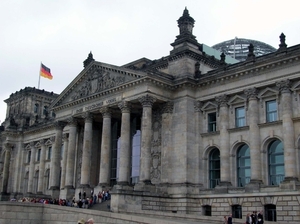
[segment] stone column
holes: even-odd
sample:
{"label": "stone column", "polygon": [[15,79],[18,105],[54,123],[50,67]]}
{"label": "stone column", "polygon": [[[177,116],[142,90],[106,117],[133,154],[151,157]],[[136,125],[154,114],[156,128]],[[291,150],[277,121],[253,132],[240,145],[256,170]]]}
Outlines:
{"label": "stone column", "polygon": [[34,193],[33,185],[33,181],[35,169],[35,159],[36,149],[33,142],[30,143],[31,150],[31,154],[29,170],[28,185],[28,193]]}
{"label": "stone column", "polygon": [[93,124],[92,126],[93,120],[93,118],[91,114],[90,113],[86,113],[84,117],[85,118],[84,133],[82,160],[81,175],[81,187],[85,187],[89,188],[90,186],[90,178],[91,160],[92,140],[92,130]]}
{"label": "stone column", "polygon": [[11,155],[12,145],[8,143],[5,143],[4,146],[5,150],[5,154],[3,168],[3,174],[1,190],[1,194],[5,194],[7,193],[8,183],[9,175],[9,171]]}
{"label": "stone column", "polygon": [[171,182],[173,181],[170,179],[170,175],[174,172],[172,172],[172,159],[171,161],[172,155],[172,151],[173,147],[172,140],[172,115],[174,106],[174,102],[167,102],[163,105],[162,112],[162,125],[161,129],[162,137],[161,142],[162,140],[161,147],[161,182],[162,184],[166,184]]}
{"label": "stone column", "polygon": [[276,85],[278,86],[281,93],[281,100],[280,102],[282,110],[282,125],[283,137],[284,157],[285,177],[284,182],[289,182],[294,180],[298,180],[297,175],[296,156],[295,141],[294,137],[295,135],[294,128],[294,124],[292,120],[293,115],[292,108],[292,97],[290,89],[290,81],[288,80],[282,80],[284,81],[277,82]]}
{"label": "stone column", "polygon": [[200,167],[196,170],[195,171],[195,182],[201,184],[203,187],[204,182],[209,178],[207,178],[208,172],[206,166],[205,167],[203,166],[204,162],[203,158],[202,157],[203,151],[202,142],[202,138],[201,134],[202,130],[201,129],[203,126],[203,118],[201,109],[202,105],[203,107],[202,102],[198,101],[197,100],[194,104],[195,118],[195,135],[196,141],[195,139],[196,144],[195,145],[197,154],[194,155],[194,158],[197,162],[197,167]]}
{"label": "stone column", "polygon": [[37,193],[42,194],[44,189],[43,190],[44,182],[45,166],[46,153],[46,149],[45,140],[40,140],[41,150],[40,162],[38,182],[38,188]]}
{"label": "stone column", "polygon": [[17,198],[20,193],[21,195],[20,183],[22,182],[21,179],[22,170],[23,164],[22,159],[23,145],[23,139],[24,139],[23,135],[21,135],[19,141],[16,146],[16,154],[15,167],[14,180],[15,180],[13,184],[14,185],[13,190],[14,188],[14,194],[16,198]]}
{"label": "stone column", "polygon": [[59,192],[56,191],[59,190],[60,172],[61,149],[62,143],[62,137],[64,125],[64,123],[59,121],[55,123],[56,131],[54,146],[52,149],[51,161],[50,170],[50,190],[52,190],[52,197],[53,197],[57,198]]}
{"label": "stone column", "polygon": [[119,168],[119,177],[118,182],[117,180],[118,185],[129,185],[130,179],[130,127],[130,109],[131,105],[130,102],[124,101],[118,105],[122,112],[121,133],[120,157]]}
{"label": "stone column", "polygon": [[216,100],[219,105],[219,127],[220,135],[219,139],[220,149],[220,168],[221,172],[220,177],[220,186],[227,186],[231,185],[230,172],[230,145],[228,129],[229,125],[229,119],[228,108],[227,101],[228,103],[228,98],[226,95],[223,95],[216,97]]}
{"label": "stone column", "polygon": [[[257,92],[256,88],[249,88],[251,89],[246,89],[244,92],[248,99],[248,114],[249,136],[250,147],[251,169],[251,177],[250,181],[249,186],[246,186],[247,189],[251,191],[251,189],[256,189],[258,188],[260,183],[262,183],[262,179],[261,172],[262,174],[261,165],[260,140],[260,130],[258,126],[259,120],[259,106],[257,96]],[[255,188],[254,185],[258,185]]]}
{"label": "stone column", "polygon": [[69,121],[69,138],[68,151],[66,163],[66,175],[65,188],[72,189],[74,189],[74,179],[75,165],[75,161],[76,143],[77,125],[77,121],[75,118],[71,118]]}
{"label": "stone column", "polygon": [[151,139],[152,133],[151,129],[152,125],[152,108],[153,104],[156,100],[157,99],[149,95],[146,95],[141,97],[140,96],[139,100],[143,107],[142,123],[141,132],[141,146],[140,167],[140,173],[139,182],[142,183],[147,184],[151,184],[150,178],[151,156]]}
{"label": "stone column", "polygon": [[67,132],[66,134],[63,134],[63,145],[64,149],[63,154],[62,166],[61,175],[61,184],[60,188],[63,189],[65,188],[66,172],[67,158],[68,150],[68,146],[69,140]]}
{"label": "stone column", "polygon": [[101,148],[100,169],[99,180],[99,184],[102,188],[106,188],[110,186],[110,174],[111,154],[111,110],[107,107],[103,107],[105,108],[100,109],[101,114],[102,112],[103,118],[102,135]]}

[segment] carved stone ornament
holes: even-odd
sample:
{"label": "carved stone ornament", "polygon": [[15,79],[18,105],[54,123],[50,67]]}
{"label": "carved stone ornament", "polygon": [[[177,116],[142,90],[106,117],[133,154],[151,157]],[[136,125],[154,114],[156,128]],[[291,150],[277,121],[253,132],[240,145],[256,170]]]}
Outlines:
{"label": "carved stone ornament", "polygon": [[227,106],[228,99],[227,95],[224,94],[224,95],[219,96],[215,97],[216,102],[220,105],[218,106]]}
{"label": "carved stone ornament", "polygon": [[248,99],[257,99],[258,93],[257,89],[255,88],[248,88],[250,89],[245,89],[244,92]]}
{"label": "carved stone ornament", "polygon": [[82,116],[85,120],[85,122],[90,123],[93,121],[93,115],[91,113],[87,112],[82,115]]}
{"label": "carved stone ornament", "polygon": [[100,113],[102,113],[103,118],[107,117],[105,118],[110,118],[111,116],[112,111],[111,110],[109,107],[104,107],[100,109]]}
{"label": "carved stone ornament", "polygon": [[194,104],[194,108],[195,112],[201,112],[201,108],[203,105],[201,101],[195,101]]}
{"label": "carved stone ornament", "polygon": [[156,101],[156,98],[151,96],[147,94],[147,95],[140,97],[138,99],[144,108],[145,107],[152,107],[154,102]]}
{"label": "carved stone ornament", "polygon": [[74,93],[71,98],[71,100],[76,100],[102,91],[111,88],[115,87],[125,82],[125,80],[126,80],[124,75],[117,74],[113,74],[107,71],[102,68],[98,68],[93,70],[92,70],[88,73],[86,78],[83,82],[83,83]]}
{"label": "carved stone ornament", "polygon": [[78,120],[76,118],[72,117],[70,117],[67,121],[69,126],[73,126],[71,127],[77,126],[78,122]]}
{"label": "carved stone ornament", "polygon": [[131,105],[132,104],[128,101],[124,101],[126,100],[123,101],[118,104],[118,106],[122,112],[123,113],[130,113]]}
{"label": "carved stone ornament", "polygon": [[283,80],[276,82],[276,86],[278,87],[280,92],[283,93],[288,93],[292,92],[290,90],[291,84],[290,80],[286,79],[287,80]]}
{"label": "carved stone ornament", "polygon": [[173,113],[174,103],[170,101],[169,101],[165,103],[164,102],[162,109],[162,113]]}

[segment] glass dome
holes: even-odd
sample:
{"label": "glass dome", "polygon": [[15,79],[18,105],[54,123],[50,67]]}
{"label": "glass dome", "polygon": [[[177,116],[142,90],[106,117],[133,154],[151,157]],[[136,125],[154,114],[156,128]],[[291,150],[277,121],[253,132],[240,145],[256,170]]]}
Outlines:
{"label": "glass dome", "polygon": [[221,52],[234,58],[239,61],[243,61],[246,60],[249,51],[248,46],[252,43],[254,47],[254,52],[255,56],[259,56],[270,53],[271,53],[277,50],[273,47],[265,43],[255,40],[239,38],[235,38],[235,39],[225,41],[212,46],[212,48],[213,48]]}

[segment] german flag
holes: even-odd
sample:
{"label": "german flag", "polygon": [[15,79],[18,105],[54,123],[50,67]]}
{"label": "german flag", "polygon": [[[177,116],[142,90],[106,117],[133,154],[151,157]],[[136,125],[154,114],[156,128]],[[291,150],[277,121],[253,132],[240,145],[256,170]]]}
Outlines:
{"label": "german flag", "polygon": [[52,77],[50,69],[41,63],[40,76],[45,77],[43,78],[47,78],[51,80],[53,79],[53,75]]}

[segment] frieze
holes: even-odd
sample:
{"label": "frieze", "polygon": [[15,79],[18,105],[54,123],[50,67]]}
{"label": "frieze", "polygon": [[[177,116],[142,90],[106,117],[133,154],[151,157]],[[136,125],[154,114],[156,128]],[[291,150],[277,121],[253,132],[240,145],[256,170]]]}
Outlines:
{"label": "frieze", "polygon": [[92,70],[88,75],[82,86],[77,90],[72,95],[70,100],[76,100],[102,91],[111,88],[118,86],[124,83],[125,83],[126,79],[124,75],[122,76],[118,74],[114,74],[101,68],[97,68],[96,70]]}
{"label": "frieze", "polygon": [[97,109],[99,109],[104,106],[116,103],[121,101],[122,99],[122,97],[120,96],[112,98],[102,101],[89,105],[86,106],[78,109],[73,110],[73,115],[75,114],[79,114],[90,111]]}

